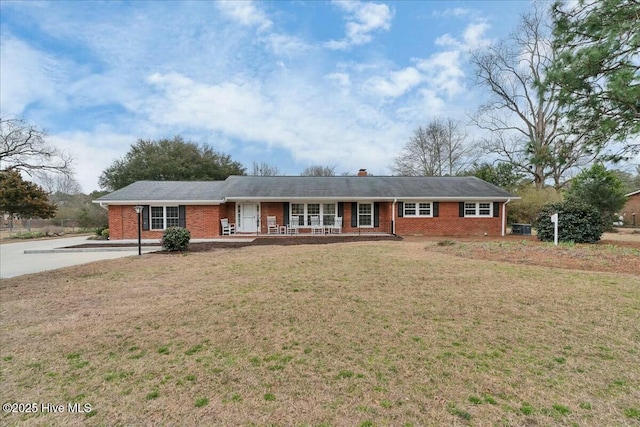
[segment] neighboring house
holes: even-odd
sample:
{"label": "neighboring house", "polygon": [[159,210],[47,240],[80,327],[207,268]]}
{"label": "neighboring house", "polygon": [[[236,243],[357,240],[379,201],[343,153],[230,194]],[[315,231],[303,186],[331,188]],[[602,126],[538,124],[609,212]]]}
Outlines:
{"label": "neighboring house", "polygon": [[323,225],[332,225],[337,216],[343,219],[342,233],[379,233],[405,235],[504,235],[506,230],[506,204],[519,198],[493,185],[474,177],[389,177],[367,176],[363,170],[358,176],[320,177],[286,176],[275,177],[231,176],[224,181],[195,182],[157,181],[139,181],[93,201],[108,209],[110,238],[116,240],[137,238],[137,215],[133,206],[142,205],[142,239],[161,238],[163,230],[170,226],[182,226],[190,230],[192,238],[215,238],[222,234],[220,220],[224,218],[235,224],[237,233],[267,234],[267,216],[275,216],[277,224],[284,226],[291,224],[293,218],[297,219],[302,232],[310,232],[311,216],[318,216]]}
{"label": "neighboring house", "polygon": [[624,195],[627,197],[627,201],[624,206],[620,214],[623,218],[624,225],[629,225],[636,226],[640,225],[640,190]]}

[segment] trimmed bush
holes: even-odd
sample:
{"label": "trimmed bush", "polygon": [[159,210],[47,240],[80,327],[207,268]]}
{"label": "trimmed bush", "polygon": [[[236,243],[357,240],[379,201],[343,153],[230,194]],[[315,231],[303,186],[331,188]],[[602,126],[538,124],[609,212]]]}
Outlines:
{"label": "trimmed bush", "polygon": [[101,238],[105,240],[108,240],[110,235],[109,232],[109,228],[106,228],[101,231]]}
{"label": "trimmed bush", "polygon": [[161,240],[162,247],[168,251],[187,251],[189,247],[190,237],[190,233],[187,229],[180,227],[168,227],[165,231]]}
{"label": "trimmed bush", "polygon": [[597,243],[600,239],[604,229],[602,218],[598,210],[593,207],[579,203],[568,201],[563,202],[546,204],[539,213],[532,225],[536,228],[539,240],[544,241],[554,241],[554,225],[551,221],[550,216],[557,212],[559,217],[558,230],[558,240],[562,242],[589,243]]}

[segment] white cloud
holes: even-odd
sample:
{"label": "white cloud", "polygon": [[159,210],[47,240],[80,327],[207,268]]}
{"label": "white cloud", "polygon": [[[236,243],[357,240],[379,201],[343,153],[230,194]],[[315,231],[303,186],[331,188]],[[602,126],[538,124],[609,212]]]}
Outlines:
{"label": "white cloud", "polygon": [[58,89],[61,77],[60,66],[52,56],[33,48],[27,44],[6,34],[2,34],[0,46],[0,103],[2,110],[2,114],[15,115],[21,115],[30,104],[37,102],[55,103],[59,105],[64,103],[64,97],[60,97]]}
{"label": "white cloud", "polygon": [[100,174],[116,159],[123,156],[122,147],[127,147],[137,140],[137,136],[117,133],[103,127],[99,127],[91,131],[85,132],[78,131],[64,132],[50,135],[46,140],[59,149],[72,154],[74,158],[73,166],[76,180],[81,184],[84,193],[88,193],[99,189],[98,180]]}
{"label": "white cloud", "polygon": [[325,47],[334,50],[341,50],[346,49],[352,46],[362,45],[368,43],[372,40],[372,33],[383,30],[388,31],[391,26],[391,21],[393,17],[393,12],[386,4],[374,3],[365,3],[357,1],[337,1],[333,3],[346,12],[345,38],[340,40],[332,40],[325,43]]}
{"label": "white cloud", "polygon": [[413,67],[409,67],[402,70],[394,72],[391,72],[387,78],[379,77],[375,77],[368,80],[367,85],[373,92],[386,97],[398,97],[403,95],[422,82],[424,78],[416,68]]}
{"label": "white cloud", "polygon": [[230,0],[232,1],[220,1],[216,2],[217,8],[228,17],[241,24],[242,25],[256,27],[260,30],[265,30],[270,28],[273,24],[264,12],[258,9],[253,1],[246,0],[242,1]]}
{"label": "white cloud", "polygon": [[485,34],[490,27],[488,23],[484,21],[469,24],[464,31],[463,36],[463,46],[468,49],[473,49],[478,48],[485,47],[491,44],[492,40],[485,37]]}

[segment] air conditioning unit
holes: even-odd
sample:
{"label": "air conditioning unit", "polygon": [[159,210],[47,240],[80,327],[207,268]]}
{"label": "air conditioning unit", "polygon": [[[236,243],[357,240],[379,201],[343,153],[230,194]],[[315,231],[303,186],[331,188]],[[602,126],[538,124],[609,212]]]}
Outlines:
{"label": "air conditioning unit", "polygon": [[520,235],[531,235],[531,225],[529,224],[512,224],[512,227],[511,234]]}

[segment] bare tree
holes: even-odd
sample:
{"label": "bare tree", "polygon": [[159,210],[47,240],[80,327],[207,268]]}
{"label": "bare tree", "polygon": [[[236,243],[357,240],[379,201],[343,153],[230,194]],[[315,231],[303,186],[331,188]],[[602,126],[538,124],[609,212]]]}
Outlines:
{"label": "bare tree", "polygon": [[20,118],[12,118],[0,117],[0,169],[22,171],[32,176],[42,172],[53,172],[67,174],[71,174],[72,156],[46,143],[46,132]]}
{"label": "bare tree", "polygon": [[415,130],[413,135],[405,145],[401,153],[394,161],[391,169],[397,174],[409,176],[431,176],[456,175],[478,158],[472,154],[472,147],[467,142],[468,135],[461,128],[459,123],[450,119],[442,119],[438,118],[429,123],[425,128],[421,127]]}
{"label": "bare tree", "polygon": [[44,172],[42,173],[38,173],[38,183],[50,194],[60,193],[70,195],[82,193],[82,188],[72,174],[62,174],[56,173]]}
{"label": "bare tree", "polygon": [[329,166],[313,165],[304,169],[300,176],[335,176],[335,170],[336,166]]}
{"label": "bare tree", "polygon": [[562,118],[563,113],[557,101],[559,87],[547,79],[546,70],[553,62],[555,54],[552,47],[551,32],[544,10],[536,6],[532,12],[522,16],[520,26],[508,39],[496,45],[472,54],[472,62],[475,66],[477,83],[489,90],[490,100],[482,106],[472,120],[475,125],[490,132],[490,136],[484,139],[483,147],[486,152],[496,154],[500,160],[510,162],[519,170],[531,176],[537,188],[543,188],[549,179],[553,180],[555,188],[560,188],[568,172],[572,169],[587,164],[601,153],[597,150],[588,150],[585,146],[588,135],[575,133]]}
{"label": "bare tree", "polygon": [[258,163],[254,161],[252,165],[252,171],[249,175],[258,176],[277,176],[282,175],[278,167],[274,165],[271,165],[265,162]]}

